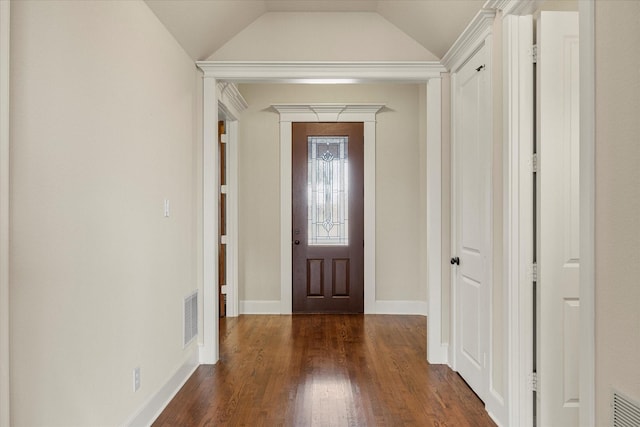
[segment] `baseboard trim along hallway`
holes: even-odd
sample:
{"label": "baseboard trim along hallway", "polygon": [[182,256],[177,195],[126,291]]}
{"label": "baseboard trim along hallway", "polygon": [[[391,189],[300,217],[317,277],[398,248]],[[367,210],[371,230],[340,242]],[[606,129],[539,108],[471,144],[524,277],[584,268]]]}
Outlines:
{"label": "baseboard trim along hallway", "polygon": [[125,427],[146,427],[151,425],[175,396],[186,382],[192,375],[199,365],[198,352],[198,345],[191,345],[191,353],[189,357],[184,363],[165,384],[144,403],[140,409],[129,418],[124,424]]}
{"label": "baseboard trim along hallway", "polygon": [[[381,300],[380,300],[375,301],[375,313],[365,313],[368,314],[381,314],[404,315],[420,315],[427,316],[428,306],[426,301]],[[281,314],[281,302],[278,300],[242,300],[240,303],[240,314],[254,315],[265,314]]]}

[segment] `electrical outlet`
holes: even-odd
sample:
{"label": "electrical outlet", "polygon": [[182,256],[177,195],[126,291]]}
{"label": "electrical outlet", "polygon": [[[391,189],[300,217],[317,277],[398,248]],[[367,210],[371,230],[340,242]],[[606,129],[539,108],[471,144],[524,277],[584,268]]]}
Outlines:
{"label": "electrical outlet", "polygon": [[167,217],[167,219],[170,215],[170,203],[168,199],[165,199],[164,202],[164,217]]}
{"label": "electrical outlet", "polygon": [[140,367],[136,367],[133,371],[133,390],[134,392],[138,390],[140,387]]}

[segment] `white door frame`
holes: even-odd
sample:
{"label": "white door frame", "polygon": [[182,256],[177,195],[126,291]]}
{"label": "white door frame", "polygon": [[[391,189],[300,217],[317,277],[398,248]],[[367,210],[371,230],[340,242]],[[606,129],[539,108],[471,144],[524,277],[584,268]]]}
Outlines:
{"label": "white door frame", "polygon": [[227,251],[226,265],[227,277],[226,293],[227,297],[227,309],[226,316],[231,317],[239,316],[238,279],[238,156],[238,122],[240,115],[248,106],[235,84],[226,82],[217,82],[218,111],[219,119],[225,120],[227,164],[227,218],[225,242]]}
{"label": "white door frame", "polygon": [[366,314],[375,313],[375,265],[375,241],[376,235],[375,222],[376,171],[375,166],[376,128],[376,114],[385,104],[275,104],[271,106],[280,113],[280,219],[281,289],[280,314],[292,314],[292,250],[291,243],[292,207],[292,122],[362,122],[364,127],[364,310]]}
{"label": "white door frame", "polygon": [[[504,101],[504,176],[505,198],[504,203],[505,283],[508,294],[508,337],[509,425],[532,425],[532,395],[529,382],[533,361],[532,335],[533,331],[532,314],[531,263],[532,259],[533,235],[531,231],[533,201],[531,162],[533,131],[533,76],[530,54],[532,24],[530,16],[518,16],[532,14],[541,5],[539,1],[526,2],[514,0],[489,0],[487,6],[503,9]],[[580,368],[580,425],[595,426],[595,276],[594,270],[595,260],[594,220],[595,201],[595,86],[594,13],[595,3],[590,0],[579,0],[580,30],[580,249],[581,263],[580,274],[581,328],[580,345],[581,349]]]}
{"label": "white door frame", "polygon": [[[218,200],[217,196],[218,178],[215,174],[218,154],[216,149],[218,112],[216,87],[217,81],[265,83],[347,83],[385,82],[427,83],[429,87],[439,89],[427,90],[427,128],[440,128],[440,74],[447,70],[438,62],[227,62],[204,61],[196,64],[204,71],[203,94],[203,275],[203,328],[200,364],[215,364],[219,358],[218,339],[217,251],[216,238],[218,231],[217,216]],[[440,359],[443,346],[441,338],[440,292],[441,282],[429,283],[428,294],[429,301],[434,301],[434,312],[430,311],[429,330],[434,330],[433,334],[428,334],[428,348],[433,349],[434,359],[428,359],[433,363],[445,363],[446,359]],[[441,243],[438,239],[428,238],[428,265],[441,264]],[[427,132],[427,150],[439,154],[441,145],[440,132]],[[428,215],[427,229],[441,229],[440,216]],[[439,175],[430,182],[434,185],[441,182]],[[439,298],[432,298],[433,293]]]}
{"label": "white door frame", "polygon": [[506,317],[508,321],[508,353],[509,425],[524,425],[533,426],[533,396],[528,379],[533,369],[533,292],[531,268],[533,260],[533,173],[532,164],[534,121],[534,80],[531,48],[533,44],[533,16],[510,16],[503,17],[504,91],[504,115],[503,119],[504,211],[503,235],[505,260],[503,268],[506,291]]}

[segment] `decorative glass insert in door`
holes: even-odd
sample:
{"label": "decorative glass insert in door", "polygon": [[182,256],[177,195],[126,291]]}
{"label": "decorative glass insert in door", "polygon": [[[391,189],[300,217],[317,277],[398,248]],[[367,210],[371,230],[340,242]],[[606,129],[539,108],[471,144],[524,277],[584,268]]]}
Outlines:
{"label": "decorative glass insert in door", "polygon": [[348,246],[348,136],[308,136],[308,244],[312,246]]}

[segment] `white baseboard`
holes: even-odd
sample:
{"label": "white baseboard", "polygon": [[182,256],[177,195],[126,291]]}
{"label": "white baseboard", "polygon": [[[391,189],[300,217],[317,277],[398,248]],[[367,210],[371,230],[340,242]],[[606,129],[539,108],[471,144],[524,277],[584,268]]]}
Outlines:
{"label": "white baseboard", "polygon": [[[377,300],[375,307],[375,313],[370,314],[385,314],[408,315],[427,315],[428,306],[426,301],[405,301]],[[240,302],[240,314],[281,314],[281,304],[279,300],[244,300]]]}
{"label": "white baseboard", "polygon": [[377,300],[375,314],[385,314],[408,315],[422,315],[426,316],[428,311],[428,306],[426,301],[403,301],[381,300]]}
{"label": "white baseboard", "polygon": [[499,421],[493,413],[489,411],[486,411],[489,416],[498,427],[502,427],[505,425],[500,422]]}
{"label": "white baseboard", "polygon": [[[450,366],[448,355],[449,351],[448,344],[444,343],[434,348],[431,347],[431,343],[428,342],[427,347],[427,361],[431,364],[444,364]],[[428,316],[427,319],[428,322]]]}
{"label": "white baseboard", "polygon": [[191,350],[191,354],[189,358],[166,383],[143,404],[123,425],[127,427],[146,427],[151,425],[177,393],[199,365],[198,352],[198,346],[194,345]]}
{"label": "white baseboard", "polygon": [[508,424],[508,409],[506,405],[503,397],[499,393],[494,390],[490,387],[488,397],[485,401],[485,409],[494,422],[500,427],[504,426]]}
{"label": "white baseboard", "polygon": [[271,301],[265,300],[241,300],[239,306],[240,314],[281,314],[281,302],[278,300]]}

